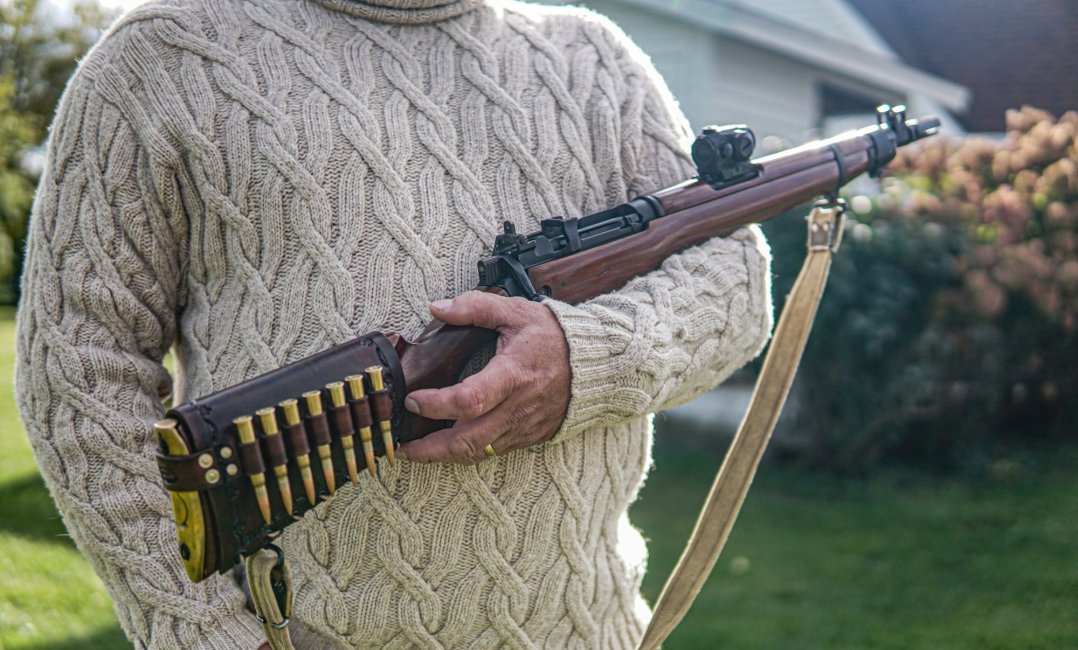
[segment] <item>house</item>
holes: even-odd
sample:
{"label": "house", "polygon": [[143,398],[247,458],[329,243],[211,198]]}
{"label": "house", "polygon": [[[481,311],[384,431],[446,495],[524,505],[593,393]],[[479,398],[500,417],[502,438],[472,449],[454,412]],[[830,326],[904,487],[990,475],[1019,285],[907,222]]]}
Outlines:
{"label": "house", "polygon": [[1033,0],[1025,2],[986,2],[979,0],[850,0],[850,2],[903,60],[919,69],[959,82],[971,90],[971,100],[966,110],[955,116],[968,131],[986,133],[1003,132],[1005,110],[1028,104],[1059,115],[1069,110],[1078,110],[1078,4],[1072,0]]}
{"label": "house", "polygon": [[582,4],[612,18],[650,55],[695,129],[711,123],[746,123],[755,131],[763,152],[871,122],[874,107],[880,103],[907,104],[911,114],[940,114],[949,133],[963,131],[950,112],[963,112],[971,96],[965,87],[905,63],[862,15],[843,0],[588,0]]}

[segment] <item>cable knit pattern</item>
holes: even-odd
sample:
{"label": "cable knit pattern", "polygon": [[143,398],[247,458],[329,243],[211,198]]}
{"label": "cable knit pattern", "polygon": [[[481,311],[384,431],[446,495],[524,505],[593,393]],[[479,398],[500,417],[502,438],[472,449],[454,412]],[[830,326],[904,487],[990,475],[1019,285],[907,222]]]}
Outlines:
{"label": "cable knit pattern", "polygon": [[[685,122],[647,59],[608,21],[584,9],[531,6],[505,0],[376,0],[154,0],[124,17],[82,63],[59,108],[32,219],[18,328],[17,398],[42,471],[71,534],[108,586],[124,629],[140,648],[257,648],[263,637],[232,575],[189,584],[177,557],[170,505],[153,461],[152,425],[170,391],[180,401],[211,392],[375,329],[415,335],[429,318],[428,301],[464,292],[475,283],[475,261],[491,244],[503,218],[530,232],[549,215],[582,216],[691,175]],[[662,268],[611,294],[579,306],[549,301],[569,341],[573,378],[569,415],[554,441],[473,466],[397,464],[311,511],[280,538],[295,571],[295,624],[301,648],[408,647],[630,648],[638,641],[649,612],[637,593],[646,561],[642,541],[625,516],[650,463],[650,413],[694,398],[758,353],[771,326],[767,248],[756,228],[672,256]],[[171,347],[177,362],[172,377],[161,363]]]}

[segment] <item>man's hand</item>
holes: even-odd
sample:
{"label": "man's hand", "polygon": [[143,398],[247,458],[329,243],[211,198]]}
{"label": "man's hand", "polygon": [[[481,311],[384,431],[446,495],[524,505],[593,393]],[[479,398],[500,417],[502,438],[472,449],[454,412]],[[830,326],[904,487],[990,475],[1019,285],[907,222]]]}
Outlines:
{"label": "man's hand", "polygon": [[429,309],[436,319],[451,325],[473,325],[498,331],[497,353],[483,370],[450,387],[414,391],[406,397],[405,406],[410,411],[431,419],[456,420],[454,427],[435,432],[422,439],[402,445],[401,450],[409,460],[420,462],[449,461],[475,463],[487,458],[483,448],[490,443],[498,455],[549,440],[561,426],[569,404],[571,375],[567,342],[555,315],[540,303],[471,290],[455,299],[434,302]]}

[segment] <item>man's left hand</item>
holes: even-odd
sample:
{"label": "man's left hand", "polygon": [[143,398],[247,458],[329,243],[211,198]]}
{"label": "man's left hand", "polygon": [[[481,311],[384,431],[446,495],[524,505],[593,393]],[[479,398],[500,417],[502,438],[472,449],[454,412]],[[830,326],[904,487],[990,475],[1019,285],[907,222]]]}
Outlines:
{"label": "man's left hand", "polygon": [[400,448],[408,459],[417,462],[479,462],[487,457],[484,449],[489,443],[498,454],[537,444],[553,437],[564,420],[569,402],[571,377],[567,341],[554,313],[540,303],[471,290],[454,299],[434,302],[429,309],[436,318],[450,325],[473,325],[498,331],[497,353],[483,370],[450,387],[414,391],[406,397],[405,406],[410,411],[431,419],[456,420],[455,425],[406,444]]}

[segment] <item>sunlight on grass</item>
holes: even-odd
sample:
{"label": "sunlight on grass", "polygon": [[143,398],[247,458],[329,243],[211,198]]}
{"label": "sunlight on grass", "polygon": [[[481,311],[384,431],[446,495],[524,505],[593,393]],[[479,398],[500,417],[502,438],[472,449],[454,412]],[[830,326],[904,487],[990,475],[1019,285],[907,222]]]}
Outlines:
{"label": "sunlight on grass", "polygon": [[9,650],[31,648],[43,650],[66,647],[69,642],[78,647],[100,649],[130,647],[119,630],[114,611],[103,585],[69,539],[43,483],[38,475],[29,444],[18,419],[13,397],[14,333],[13,310],[0,310],[0,450],[0,552],[0,647]]}
{"label": "sunlight on grass", "polygon": [[0,617],[4,623],[0,633],[0,642],[6,649],[33,646],[48,647],[74,636],[85,636],[117,625],[111,603],[102,585],[76,550],[70,544],[28,539],[5,533],[0,538]]}
{"label": "sunlight on grass", "polygon": [[31,449],[18,419],[13,390],[14,347],[14,309],[9,307],[0,307],[0,447],[3,451],[0,455],[0,483],[11,477],[27,474],[36,474],[36,467],[31,454]]}

